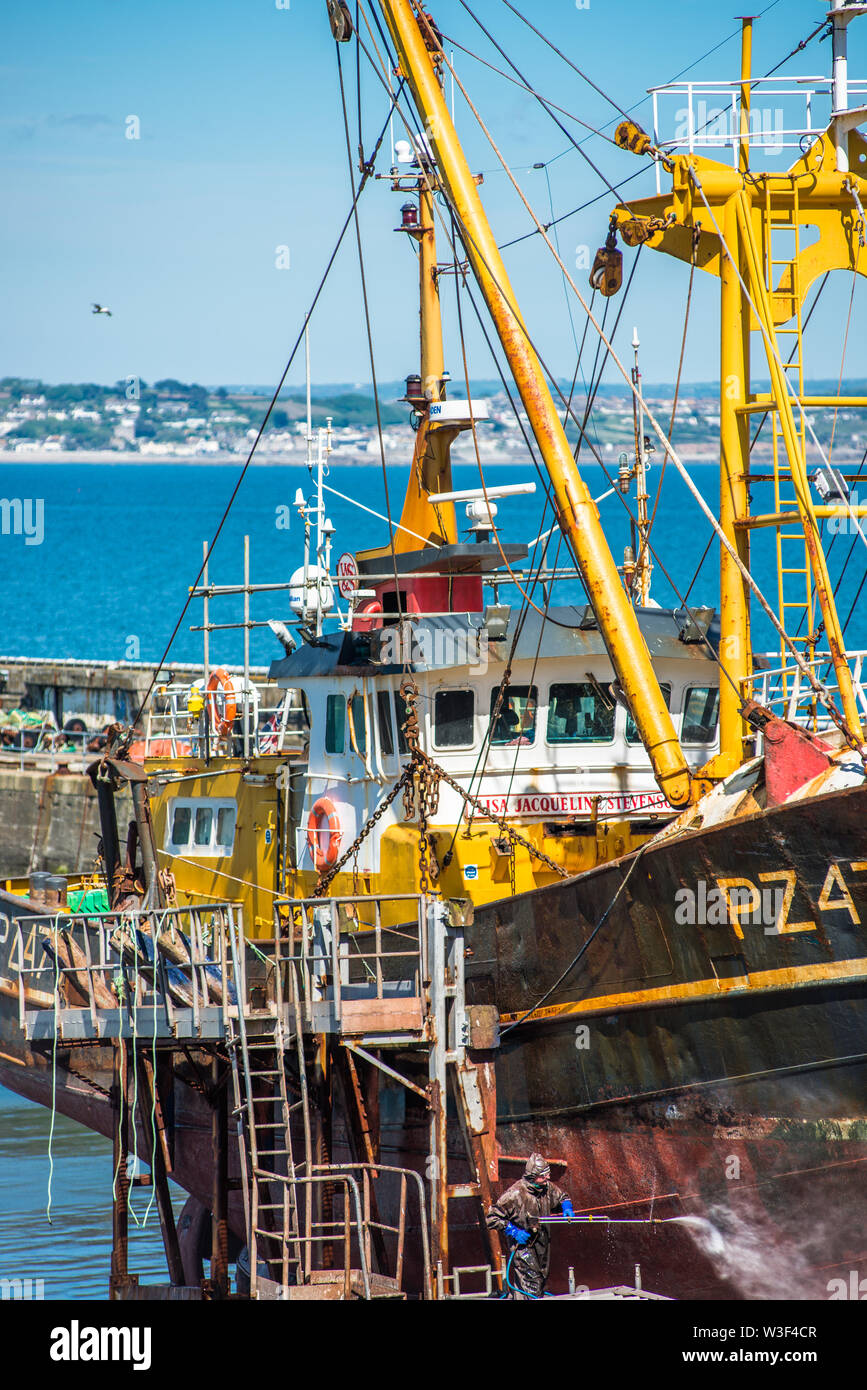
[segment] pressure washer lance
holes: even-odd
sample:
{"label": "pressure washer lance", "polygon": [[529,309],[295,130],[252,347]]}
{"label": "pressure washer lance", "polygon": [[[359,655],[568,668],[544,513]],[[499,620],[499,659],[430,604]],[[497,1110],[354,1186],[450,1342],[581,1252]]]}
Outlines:
{"label": "pressure washer lance", "polygon": [[636,1225],[653,1225],[674,1223],[684,1219],[679,1217],[661,1218],[613,1218],[603,1215],[583,1214],[570,1217],[560,1214],[538,1217],[539,1224],[556,1224],[573,1225],[577,1224]]}

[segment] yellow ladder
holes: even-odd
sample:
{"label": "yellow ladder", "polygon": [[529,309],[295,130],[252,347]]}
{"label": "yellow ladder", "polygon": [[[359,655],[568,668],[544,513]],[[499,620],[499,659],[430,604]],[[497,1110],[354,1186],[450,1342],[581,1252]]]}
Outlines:
{"label": "yellow ladder", "polygon": [[[802,297],[799,260],[800,242],[800,214],[798,184],[792,181],[792,206],[775,207],[769,178],[766,182],[763,210],[764,263],[766,284],[776,317],[786,313],[785,324],[793,321],[793,326],[777,326],[774,331],[777,350],[786,373],[797,372],[797,398],[802,401],[804,393]],[[810,640],[814,631],[815,597],[812,572],[803,527],[797,521],[790,527],[778,526],[776,533],[779,619],[790,640],[804,646],[806,657],[810,657]],[[772,439],[775,512],[797,513],[798,507],[790,465],[782,435],[779,412],[772,409]],[[805,452],[806,436],[804,417],[801,413],[798,421],[800,449]],[[793,666],[791,655],[781,637],[781,663],[783,667]],[[788,237],[787,254],[779,254],[779,242]],[[784,671],[782,687],[788,699],[788,674]]]}

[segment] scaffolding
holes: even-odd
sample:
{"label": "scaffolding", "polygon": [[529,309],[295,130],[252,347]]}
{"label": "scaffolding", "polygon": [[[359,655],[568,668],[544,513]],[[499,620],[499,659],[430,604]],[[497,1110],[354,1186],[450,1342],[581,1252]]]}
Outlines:
{"label": "scaffolding", "polygon": [[[470,1060],[471,1023],[464,996],[464,931],[469,905],[422,895],[277,900],[271,939],[247,939],[239,907],[225,903],[87,914],[52,913],[16,919],[19,1025],[28,1043],[76,1052],[97,1042],[112,1047],[114,1172],[111,1297],[146,1297],[127,1262],[128,1156],[142,1134],[148,1154],[170,1278],[163,1297],[225,1296],[228,1292],[229,1195],[240,1193],[250,1270],[250,1297],[261,1300],[462,1298],[486,1295],[501,1279],[500,1249],[483,1221],[495,1170],[493,1064]],[[211,1276],[200,1291],[186,1285],[167,1181],[174,1170],[169,1093],[178,1052],[197,1068],[199,1088],[211,1110],[212,1206]],[[383,1161],[374,1111],[381,1077],[413,1094],[426,1110],[426,1149],[411,1167]],[[479,1221],[480,1260],[472,1266],[454,1267],[449,1260],[450,1204],[469,1198]],[[449,1168],[449,1096],[464,1144],[459,1181]],[[238,1178],[230,1180],[229,1146],[233,1128],[237,1136]],[[209,1064],[197,1063],[192,1053],[204,1051]]]}

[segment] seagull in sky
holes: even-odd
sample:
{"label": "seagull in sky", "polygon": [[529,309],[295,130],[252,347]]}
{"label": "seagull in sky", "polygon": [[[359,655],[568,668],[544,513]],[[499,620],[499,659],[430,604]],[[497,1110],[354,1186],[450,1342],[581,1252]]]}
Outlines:
{"label": "seagull in sky", "polygon": [[102,314],[109,316],[112,316],[112,311],[107,307],[94,302],[92,305],[92,313],[97,315]]}

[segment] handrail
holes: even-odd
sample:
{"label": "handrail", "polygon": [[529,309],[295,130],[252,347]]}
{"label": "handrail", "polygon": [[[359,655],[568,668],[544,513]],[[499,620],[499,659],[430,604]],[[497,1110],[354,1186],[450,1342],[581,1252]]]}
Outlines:
{"label": "handrail", "polygon": [[[370,1275],[363,1235],[364,1225],[358,1184],[352,1174],[329,1171],[318,1174],[288,1176],[253,1167],[253,1176],[269,1183],[275,1182],[287,1186],[342,1183],[348,1195],[351,1190],[355,1214],[355,1223],[365,1300],[370,1300]],[[252,1230],[253,1242],[251,1249],[251,1293],[255,1296],[258,1274],[256,1248],[259,1236],[269,1239],[286,1240],[284,1232],[268,1231],[254,1226]],[[344,1214],[344,1290],[348,1299],[351,1289],[351,1237],[349,1233],[349,1222]],[[312,1230],[339,1225],[335,1222],[317,1222],[312,1224],[309,1234],[293,1236],[292,1243],[308,1245],[330,1239],[326,1233],[314,1234]]]}

